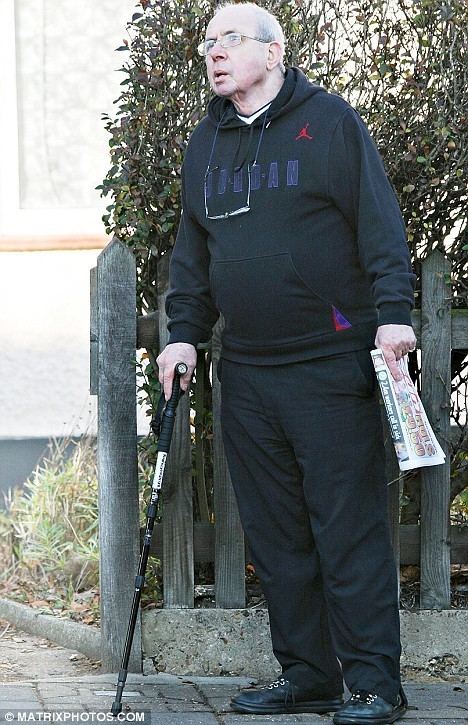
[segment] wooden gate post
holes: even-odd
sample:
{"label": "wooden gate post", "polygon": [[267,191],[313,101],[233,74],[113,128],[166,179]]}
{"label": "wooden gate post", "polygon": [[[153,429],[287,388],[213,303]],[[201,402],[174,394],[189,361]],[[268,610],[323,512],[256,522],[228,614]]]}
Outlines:
{"label": "wooden gate post", "polygon": [[[393,442],[389,429],[387,420],[382,420],[384,431],[386,462],[387,497],[390,534],[398,582],[398,586],[400,586],[400,513],[401,477]],[[385,411],[382,409],[382,417],[386,416]]]}
{"label": "wooden gate post", "polygon": [[[164,608],[193,608],[194,604],[193,512],[191,446],[189,420],[190,404],[188,392],[181,397],[177,410],[173,435],[165,470],[161,496],[163,536],[163,572]],[[170,254],[166,254],[158,260],[158,281],[159,341],[161,352],[168,342],[167,317],[165,311],[165,301],[168,289],[169,267]]]}
{"label": "wooden gate post", "polygon": [[[127,630],[139,558],[139,526],[136,411],[136,267],[134,257],[128,247],[115,238],[99,255],[97,271],[97,326],[98,348],[98,449],[101,633],[102,666],[105,671],[119,671]],[[141,672],[142,651],[140,618],[138,616],[129,667],[130,671]]]}
{"label": "wooden gate post", "polygon": [[246,603],[245,580],[245,553],[244,536],[225,456],[221,430],[221,387],[217,377],[217,371],[221,350],[221,332],[223,321],[221,317],[213,330],[212,347],[212,362],[213,432],[214,436],[213,457],[215,528],[215,586],[216,608],[244,608]]}
{"label": "wooden gate post", "polygon": [[450,446],[451,334],[451,306],[450,263],[439,250],[435,250],[422,264],[422,313],[421,321],[422,379],[421,398],[434,432],[446,454],[446,462],[442,465],[421,468],[421,584],[420,605],[421,609],[450,609],[450,541],[449,518],[450,492]]}

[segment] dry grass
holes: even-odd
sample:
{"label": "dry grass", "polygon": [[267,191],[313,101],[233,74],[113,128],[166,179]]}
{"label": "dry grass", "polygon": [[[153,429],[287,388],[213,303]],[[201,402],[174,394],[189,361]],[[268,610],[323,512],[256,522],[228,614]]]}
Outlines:
{"label": "dry grass", "polygon": [[22,489],[17,489],[7,498],[7,512],[0,512],[0,555],[4,564],[0,577],[0,596],[26,603],[45,613],[68,617],[93,625],[99,621],[99,601],[98,584],[99,574],[97,480],[95,448],[93,444],[83,438],[78,444],[68,440],[61,444],[51,443],[47,458],[37,467]]}

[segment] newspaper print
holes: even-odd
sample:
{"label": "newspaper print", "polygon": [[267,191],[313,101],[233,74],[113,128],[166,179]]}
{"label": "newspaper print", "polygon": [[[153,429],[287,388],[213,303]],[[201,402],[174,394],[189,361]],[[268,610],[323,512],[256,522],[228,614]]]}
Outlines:
{"label": "newspaper print", "polygon": [[404,471],[423,466],[439,465],[445,462],[445,455],[434,434],[418,394],[408,372],[407,355],[397,363],[403,376],[401,381],[394,380],[387,365],[381,349],[374,349],[371,354],[387,415],[400,470]]}

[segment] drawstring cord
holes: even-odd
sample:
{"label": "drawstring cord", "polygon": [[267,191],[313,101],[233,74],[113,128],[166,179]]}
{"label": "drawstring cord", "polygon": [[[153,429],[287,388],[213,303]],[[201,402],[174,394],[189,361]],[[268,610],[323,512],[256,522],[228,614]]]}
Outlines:
{"label": "drawstring cord", "polygon": [[226,113],[227,109],[223,112],[223,113],[216,127],[215,134],[213,140],[211,149],[208,163],[206,173],[205,175],[208,175],[209,171],[210,171],[211,163],[213,156],[216,142],[219,130],[220,127]]}
{"label": "drawstring cord", "polygon": [[[210,152],[209,159],[205,176],[211,171],[211,164],[213,157],[218,133],[226,112],[225,110],[216,127],[216,128]],[[256,166],[260,147],[262,142],[268,116],[268,110],[264,116],[258,143],[257,146],[254,159],[252,166]],[[253,135],[254,128],[252,123],[251,125],[246,155],[246,156],[240,166],[234,168],[234,172],[240,170],[244,164],[247,157]],[[234,164],[240,148],[241,129],[239,128],[238,144],[234,159]]]}
{"label": "drawstring cord", "polygon": [[266,121],[268,116],[268,110],[265,114],[262,125],[258,143],[257,146],[254,160],[252,166],[252,167],[256,165],[257,163],[258,155],[259,151],[262,141],[266,125]]}
{"label": "drawstring cord", "polygon": [[[237,157],[239,153],[241,147],[241,143],[242,133],[241,127],[239,127],[238,130],[238,140],[236,149],[234,157],[233,166],[234,172],[236,172],[240,170],[245,162],[245,157],[244,159],[240,165],[236,165]],[[248,147],[250,146],[251,138],[251,134],[250,134],[248,143]]]}

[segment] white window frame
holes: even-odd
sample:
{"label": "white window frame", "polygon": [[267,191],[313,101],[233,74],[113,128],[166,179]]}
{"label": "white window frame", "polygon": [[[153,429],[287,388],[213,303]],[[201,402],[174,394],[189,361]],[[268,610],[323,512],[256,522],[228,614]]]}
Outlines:
{"label": "white window frame", "polygon": [[16,49],[15,0],[0,0],[0,27],[2,31],[2,40],[0,44],[0,66],[2,73],[0,84],[0,250],[19,250],[27,248],[100,248],[108,242],[97,207],[25,209],[20,206],[20,187],[17,72]]}

